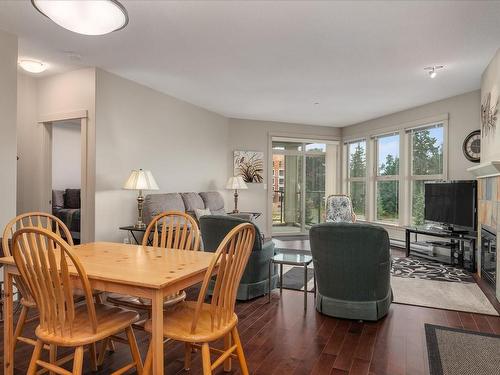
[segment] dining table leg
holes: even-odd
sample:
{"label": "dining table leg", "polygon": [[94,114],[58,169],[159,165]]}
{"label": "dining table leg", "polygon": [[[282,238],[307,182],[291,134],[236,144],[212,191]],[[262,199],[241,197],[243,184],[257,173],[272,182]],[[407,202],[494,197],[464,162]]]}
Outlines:
{"label": "dining table leg", "polygon": [[163,330],[163,294],[159,291],[155,291],[152,300],[152,335],[151,339],[153,356],[152,371],[152,375],[160,375],[164,374],[164,365]]}
{"label": "dining table leg", "polygon": [[12,339],[14,334],[13,329],[13,275],[8,271],[8,267],[4,267],[4,298],[3,302],[4,316],[4,375],[13,375],[14,361],[13,344]]}

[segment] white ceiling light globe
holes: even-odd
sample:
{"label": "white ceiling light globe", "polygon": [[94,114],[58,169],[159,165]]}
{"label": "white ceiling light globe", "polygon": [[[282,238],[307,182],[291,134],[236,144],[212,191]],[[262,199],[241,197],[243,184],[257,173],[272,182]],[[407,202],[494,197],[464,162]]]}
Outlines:
{"label": "white ceiling light globe", "polygon": [[47,68],[45,64],[39,61],[26,59],[23,59],[19,61],[19,66],[24,70],[30,73],[41,73],[47,69],[45,68]]}
{"label": "white ceiling light globe", "polygon": [[34,7],[41,13],[60,26],[76,33],[87,35],[104,35],[123,28],[128,24],[128,15],[126,9],[116,0],[88,0],[84,1],[78,0],[31,0]]}

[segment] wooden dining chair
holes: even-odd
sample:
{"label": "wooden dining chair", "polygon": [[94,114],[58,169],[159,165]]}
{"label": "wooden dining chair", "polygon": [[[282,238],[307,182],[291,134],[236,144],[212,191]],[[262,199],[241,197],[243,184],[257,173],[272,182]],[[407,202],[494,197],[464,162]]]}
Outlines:
{"label": "wooden dining chair", "polygon": [[[23,282],[36,303],[40,313],[40,322],[35,332],[37,339],[27,374],[36,375],[38,367],[59,374],[82,374],[84,346],[90,346],[91,352],[92,368],[96,370],[95,343],[108,337],[125,331],[131,351],[133,361],[113,373],[121,374],[135,367],[138,374],[142,374],[142,362],[131,324],[140,318],[136,312],[94,302],[91,286],[84,267],[69,244],[54,232],[43,228],[33,227],[25,227],[15,232],[12,241],[13,256]],[[40,359],[43,345],[70,347],[74,349],[73,372],[66,371],[52,358],[47,362]],[[85,298],[85,304],[75,304],[74,293],[75,273]]]}
{"label": "wooden dining chair", "polygon": [[[53,232],[62,237],[67,241],[69,245],[73,246],[73,240],[70,231],[60,219],[50,214],[41,212],[32,212],[19,215],[10,221],[5,227],[2,238],[2,245],[5,256],[12,256],[10,242],[16,230],[28,227],[36,227],[45,229]],[[36,308],[36,304],[27,287],[19,276],[14,276],[15,285],[22,297],[20,301],[22,307],[14,333],[13,342],[13,350],[15,350],[17,342],[20,341],[34,346],[36,342],[30,338],[21,336],[30,310]]]}
{"label": "wooden dining chair", "polygon": [[[149,246],[172,249],[196,251],[200,250],[200,231],[194,218],[188,214],[180,211],[168,211],[155,216],[146,228],[142,242],[142,246]],[[151,300],[137,297],[118,295],[120,294],[111,294],[107,296],[107,301],[112,304],[140,310],[151,311]],[[169,307],[185,299],[186,295],[183,290],[173,295],[165,297],[164,303],[164,307]]]}
{"label": "wooden dining chair", "polygon": [[[203,370],[203,375],[212,374],[212,371],[224,363],[225,370],[231,370],[231,360],[234,356],[238,358],[243,375],[249,374],[242,346],[237,329],[238,316],[234,312],[237,290],[243,273],[247,264],[255,238],[255,227],[249,223],[243,223],[232,229],[223,240],[219,246],[206,272],[197,301],[184,301],[174,306],[165,313],[164,318],[163,335],[167,338],[185,343],[185,370],[189,369],[191,365],[191,355],[193,347],[201,347]],[[204,303],[210,282],[215,272],[217,272],[211,303]],[[153,357],[151,344],[145,362],[144,373],[148,374],[151,370]],[[209,346],[211,342],[224,338],[224,349],[220,350]],[[151,319],[145,325],[146,330],[151,332]],[[219,355],[215,361],[211,362],[211,352]]]}

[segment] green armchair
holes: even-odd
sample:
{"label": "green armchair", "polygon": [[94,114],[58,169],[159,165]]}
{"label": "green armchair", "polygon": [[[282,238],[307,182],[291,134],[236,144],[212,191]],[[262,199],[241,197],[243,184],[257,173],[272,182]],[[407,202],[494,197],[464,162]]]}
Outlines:
{"label": "green armchair", "polygon": [[[267,294],[269,289],[268,284],[269,263],[274,254],[274,243],[271,241],[263,242],[260,231],[256,225],[256,235],[253,249],[244,273],[241,280],[237,293],[237,300],[247,300]],[[204,251],[214,252],[227,233],[239,224],[249,221],[243,219],[226,215],[208,215],[200,217],[199,222],[204,247]],[[278,280],[278,274],[275,268],[271,280],[272,287],[275,288]]]}
{"label": "green armchair", "polygon": [[310,241],[318,289],[316,303],[316,309],[323,314],[342,318],[373,321],[381,318],[387,314],[392,300],[392,292],[390,284],[390,270],[391,262],[390,255],[389,238],[386,230],[377,226],[366,224],[338,223],[326,223],[313,226],[310,230]]}

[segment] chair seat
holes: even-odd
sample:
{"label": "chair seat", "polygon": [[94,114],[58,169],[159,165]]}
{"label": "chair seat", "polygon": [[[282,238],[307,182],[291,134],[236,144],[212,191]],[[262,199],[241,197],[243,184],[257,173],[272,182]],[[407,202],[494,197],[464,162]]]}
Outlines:
{"label": "chair seat", "polygon": [[[112,304],[140,310],[151,311],[151,300],[143,298],[131,296],[123,295],[115,293],[109,293],[106,298],[107,302]],[[185,300],[186,296],[185,291],[182,291],[177,294],[171,296],[165,297],[164,304],[164,308],[168,308],[176,304]]]}
{"label": "chair seat", "polygon": [[139,319],[139,314],[135,311],[128,310],[117,307],[101,304],[95,304],[98,327],[96,333],[93,332],[88,314],[86,305],[75,307],[75,318],[73,324],[73,333],[70,335],[68,327],[65,328],[65,334],[61,335],[59,328],[55,334],[38,326],[35,333],[37,337],[46,343],[53,344],[60,346],[78,346],[90,344],[101,340],[112,335],[119,333],[124,330]]}
{"label": "chair seat", "polygon": [[[210,310],[212,305],[204,303],[198,320],[195,333],[191,333],[191,326],[194,318],[196,305],[196,301],[184,301],[172,307],[164,313],[164,320],[163,335],[168,338],[179,341],[194,343],[201,342],[210,342],[218,339],[232,330],[236,325],[238,321],[237,315],[233,312],[228,324],[212,330],[212,316]],[[148,320],[144,327],[146,331],[151,332],[151,320]]]}

